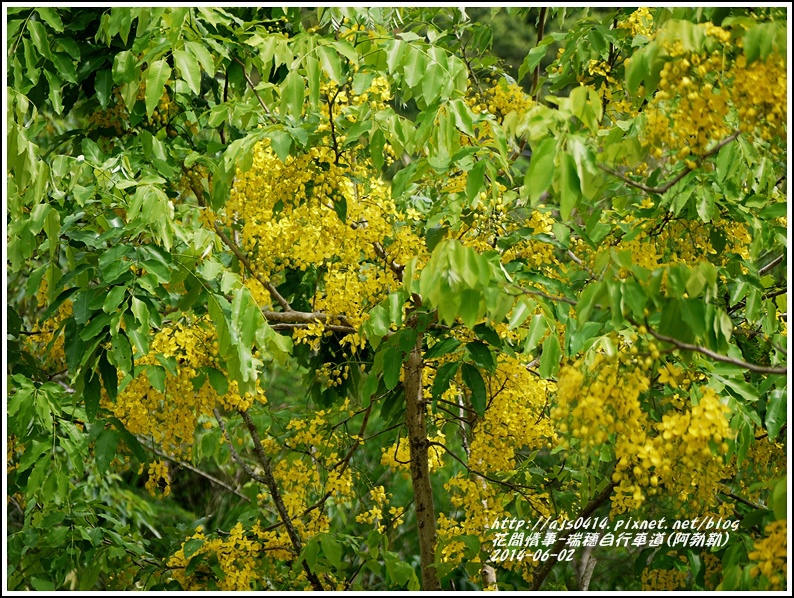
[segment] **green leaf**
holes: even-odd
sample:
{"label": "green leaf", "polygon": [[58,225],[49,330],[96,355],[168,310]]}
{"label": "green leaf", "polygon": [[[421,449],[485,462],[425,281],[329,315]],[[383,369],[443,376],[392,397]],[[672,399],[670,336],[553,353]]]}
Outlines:
{"label": "green leaf", "polygon": [[484,174],[486,166],[487,165],[485,160],[480,160],[474,164],[467,174],[466,195],[470,206],[476,206],[477,202],[472,201],[477,198],[482,190],[484,181]]}
{"label": "green leaf", "polygon": [[156,365],[149,365],[146,369],[147,378],[153,388],[154,388],[160,392],[165,392],[165,384],[166,370],[164,367]]}
{"label": "green leaf", "polygon": [[783,477],[774,487],[769,501],[769,505],[774,513],[776,520],[783,520],[787,518],[787,477]]}
{"label": "green leaf", "polygon": [[530,50],[519,68],[517,82],[520,83],[528,72],[534,72],[537,67],[546,54],[547,49],[546,45],[537,45]]}
{"label": "green leaf", "polygon": [[327,73],[330,78],[340,85],[344,82],[344,77],[340,58],[337,52],[333,47],[326,45],[322,45],[317,48],[317,54],[323,69]]}
{"label": "green leaf", "polygon": [[289,157],[293,141],[291,136],[287,132],[279,130],[274,130],[267,133],[271,143],[271,147],[282,162],[285,163],[287,158]]}
{"label": "green leaf", "polygon": [[554,163],[556,154],[557,143],[556,139],[550,137],[542,140],[533,149],[531,161],[524,178],[524,186],[526,194],[533,206],[536,206],[542,194],[547,190],[553,179],[555,171]]}
{"label": "green leaf", "polygon": [[458,340],[452,337],[448,337],[438,342],[425,352],[424,358],[426,361],[436,359],[442,356],[450,353],[456,350],[461,344]]}
{"label": "green leaf", "polygon": [[80,332],[80,337],[83,341],[87,341],[99,335],[104,329],[104,328],[110,324],[111,318],[109,314],[102,313],[94,316],[88,325]]}
{"label": "green leaf", "polygon": [[648,69],[646,61],[646,54],[641,50],[636,52],[626,61],[630,62],[626,68],[626,80],[627,90],[632,94],[636,93]]}
{"label": "green leaf", "polygon": [[83,396],[85,404],[86,416],[89,423],[93,422],[98,412],[101,396],[101,390],[100,377],[90,370],[86,370],[84,376],[84,387]]}
{"label": "green leaf", "polygon": [[396,387],[399,382],[399,378],[402,367],[402,355],[399,349],[395,347],[390,347],[385,350],[383,361],[383,378],[387,389],[391,390]]}
{"label": "green leaf", "polygon": [[162,59],[151,64],[146,72],[146,79],[145,102],[147,116],[151,116],[158,104],[161,97],[165,90],[165,85],[171,74],[171,69],[166,60]]}
{"label": "green leaf", "polygon": [[559,173],[560,201],[560,213],[563,221],[568,221],[573,210],[576,206],[579,200],[580,194],[580,183],[576,168],[576,164],[573,157],[570,154],[566,153],[561,156],[561,161]]}
{"label": "green leaf", "polygon": [[117,369],[107,360],[107,355],[104,351],[100,356],[98,363],[98,366],[102,381],[106,391],[111,400],[115,401],[118,393],[118,378]]}
{"label": "green leaf", "polygon": [[553,331],[546,339],[543,344],[539,370],[540,378],[548,378],[554,376],[559,369],[561,356],[562,356],[559,340],[556,334]]}
{"label": "green leaf", "polygon": [[504,346],[501,338],[497,332],[491,327],[484,323],[481,323],[474,326],[473,330],[478,337],[484,341],[495,347],[500,348]]}
{"label": "green leaf", "polygon": [[403,63],[404,81],[411,89],[415,89],[422,81],[426,68],[427,60],[424,51],[414,46],[409,46],[406,52],[406,56]]}
{"label": "green leaf", "polygon": [[432,397],[436,399],[449,389],[450,382],[456,373],[460,365],[460,362],[449,362],[444,364],[439,367],[436,373],[432,387]]}
{"label": "green leaf", "polygon": [[97,469],[100,474],[104,474],[113,458],[115,457],[119,439],[118,431],[105,429],[99,435],[95,442],[95,452]]}
{"label": "green leaf", "polygon": [[228,394],[228,381],[225,375],[221,372],[214,368],[207,367],[202,369],[202,371],[206,372],[209,378],[210,384],[217,394],[221,396]]}
{"label": "green leaf", "polygon": [[[69,82],[75,84],[77,83],[77,78],[76,71],[73,60],[68,54],[61,52],[56,52],[52,54],[53,64],[60,77]],[[45,76],[48,71],[45,70]]]}
{"label": "green leaf", "polygon": [[185,542],[183,548],[184,557],[188,559],[195,555],[198,550],[204,545],[205,539],[195,539],[190,539]]}
{"label": "green leaf", "polygon": [[137,72],[137,60],[131,51],[124,51],[115,55],[113,63],[112,72],[113,82],[118,85],[131,82],[136,78]]}
{"label": "green leaf", "polygon": [[175,66],[178,68],[182,77],[190,89],[194,94],[199,95],[201,87],[201,74],[198,62],[194,55],[184,50],[175,50],[173,54]]}
{"label": "green leaf", "polygon": [[43,24],[36,20],[28,20],[28,29],[31,35],[31,38],[34,44],[41,55],[52,60],[52,53],[50,49],[50,41],[49,36]]}
{"label": "green leaf", "polygon": [[185,45],[188,49],[196,58],[204,70],[208,75],[213,76],[215,75],[215,63],[212,54],[208,51],[206,47],[199,42],[195,41],[188,41]]}
{"label": "green leaf", "polygon": [[341,564],[342,551],[341,546],[337,540],[327,533],[320,535],[320,545],[322,550],[322,554],[326,557],[335,568],[340,568]]}
{"label": "green leaf", "polygon": [[781,389],[773,389],[769,394],[769,396],[766,407],[765,421],[764,422],[770,439],[776,440],[787,418],[787,394],[785,390]]}
{"label": "green leaf", "polygon": [[125,295],[127,288],[126,286],[119,285],[112,287],[105,297],[102,310],[106,313],[115,313],[118,309]]}
{"label": "green leaf", "polygon": [[132,374],[133,363],[132,362],[132,349],[130,341],[127,335],[123,330],[119,330],[118,333],[114,334],[111,341],[111,350],[112,362],[124,373]]}
{"label": "green leaf", "polygon": [[95,92],[102,108],[107,108],[112,92],[112,87],[113,83],[112,78],[112,74],[110,70],[105,69],[98,72],[95,77]]}
{"label": "green leaf", "polygon": [[466,344],[466,349],[472,361],[479,367],[489,372],[493,373],[496,367],[496,362],[493,355],[486,344],[479,341],[473,341]]}
{"label": "green leaf", "polygon": [[345,196],[340,194],[335,198],[333,202],[334,210],[342,223],[346,223],[347,219],[347,202]]}
{"label": "green leaf", "polygon": [[531,351],[536,348],[540,340],[546,333],[548,329],[548,325],[545,317],[541,314],[535,314],[531,319],[524,349],[526,351]]}
{"label": "green leaf", "polygon": [[58,13],[55,9],[47,7],[40,7],[35,10],[44,21],[53,29],[59,33],[64,31],[64,25]]}
{"label": "green leaf", "polygon": [[764,61],[772,51],[776,33],[777,23],[764,23],[752,27],[746,32],[743,38],[743,47],[748,66],[756,60],[760,59]]}
{"label": "green leaf", "polygon": [[463,381],[471,391],[471,403],[475,411],[480,417],[484,417],[487,403],[487,393],[484,381],[478,369],[470,364],[464,363],[461,370]]}
{"label": "green leaf", "polygon": [[304,102],[305,80],[298,72],[293,70],[287,76],[283,82],[281,88],[281,94],[280,113],[283,115],[290,115],[297,120],[301,118]]}
{"label": "green leaf", "polygon": [[[473,122],[471,111],[462,99],[454,99],[449,102],[449,106],[455,118],[456,126],[461,133],[474,137]],[[468,186],[467,188],[467,195],[468,193]]]}

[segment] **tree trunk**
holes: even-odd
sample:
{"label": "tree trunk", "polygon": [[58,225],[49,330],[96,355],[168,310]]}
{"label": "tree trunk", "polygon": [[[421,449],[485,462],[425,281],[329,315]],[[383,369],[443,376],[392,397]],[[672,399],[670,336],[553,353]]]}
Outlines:
{"label": "tree trunk", "polygon": [[441,590],[435,567],[436,525],[432,488],[429,475],[428,460],[429,443],[425,423],[425,406],[422,383],[423,360],[421,351],[422,337],[420,333],[414,346],[404,363],[404,385],[406,401],[406,422],[409,436],[410,456],[410,470],[413,488],[420,552],[422,587],[424,591]]}

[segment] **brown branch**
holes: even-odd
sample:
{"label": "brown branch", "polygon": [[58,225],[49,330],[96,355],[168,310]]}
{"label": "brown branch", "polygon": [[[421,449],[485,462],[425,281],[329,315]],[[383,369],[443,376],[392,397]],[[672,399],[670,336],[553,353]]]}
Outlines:
{"label": "brown branch", "polygon": [[[598,167],[605,172],[623,181],[629,185],[650,194],[662,195],[682,179],[693,170],[688,167],[682,169],[679,173],[666,183],[659,187],[650,187],[644,184],[634,181],[626,176],[599,163]],[[738,138],[740,131],[736,131],[720,142],[713,148],[698,158],[700,161],[717,153],[724,146]]]}
{"label": "brown branch", "polygon": [[719,491],[720,493],[741,503],[758,510],[765,508],[750,501],[742,497],[730,492],[724,491]]}
{"label": "brown branch", "polygon": [[[189,463],[183,461],[171,456],[152,445],[148,447],[153,453],[197,474],[208,480],[212,483],[233,493],[247,502],[251,502],[249,497],[206,472],[193,466]],[[139,436],[137,436],[138,440],[144,445],[143,439]]]}
{"label": "brown branch", "polygon": [[569,304],[569,305],[576,306],[578,301],[561,296],[554,296],[538,290],[532,289],[526,289],[518,288],[522,293],[530,295],[539,296],[553,301],[557,301]]}
{"label": "brown branch", "polygon": [[236,450],[220,413],[217,408],[213,409],[213,413],[226,440],[233,460],[238,463],[246,474],[251,478],[261,484],[265,484],[264,478],[260,476],[249,467]]}
{"label": "brown branch", "polygon": [[399,282],[402,282],[403,276],[404,266],[399,264],[395,260],[390,260],[385,250],[380,243],[376,241],[373,244],[376,254],[383,260],[384,260]]}
{"label": "brown branch", "polygon": [[[254,444],[254,452],[263,470],[263,480],[270,493],[280,517],[284,524],[288,535],[296,553],[300,556],[302,549],[302,541],[293,524],[282,498],[280,490],[273,474],[272,463],[265,453],[255,425],[246,411],[238,410],[244,421]],[[305,558],[301,560],[301,564],[313,588],[317,591],[323,591],[324,589],[317,575],[313,572]]]}
{"label": "brown branch", "polygon": [[758,270],[758,275],[760,276],[764,274],[773,268],[777,265],[784,259],[785,255],[783,253],[768,264],[764,266]]}
{"label": "brown branch", "polygon": [[215,221],[213,225],[216,232],[223,242],[235,255],[241,262],[249,272],[268,292],[271,296],[282,308],[285,312],[289,312],[293,311],[291,307],[284,297],[277,290],[274,285],[260,276],[254,269],[246,255],[241,250],[225,233]]}
{"label": "brown branch", "polygon": [[266,115],[272,122],[277,122],[271,113],[269,109],[260,96],[257,91],[253,83],[245,69],[245,64],[238,58],[234,56],[234,60],[241,66],[244,77]]}
{"label": "brown branch", "polygon": [[[272,324],[271,328],[276,331],[283,330],[289,330],[308,327],[311,324],[304,322],[282,322],[280,323]],[[323,330],[348,334],[356,333],[358,331],[351,326],[329,325],[325,325]],[[273,312],[276,313],[284,313],[282,312]],[[294,313],[300,313],[299,311]]]}
{"label": "brown branch", "polygon": [[[583,509],[576,519],[587,517],[609,498],[616,483],[611,482]],[[534,573],[533,582],[530,591],[538,591],[557,560],[550,558]],[[549,552],[556,553],[564,546],[567,538],[574,530],[569,530],[566,534],[561,535]]]}
{"label": "brown branch", "polygon": [[[537,36],[536,47],[539,46],[544,37],[545,17],[546,17],[547,7],[541,7],[539,15],[537,29]],[[540,74],[540,61],[535,70],[533,77],[533,84],[532,91],[536,102],[538,101],[540,90],[538,87]]]}
{"label": "brown branch", "polygon": [[[660,334],[646,325],[648,332],[657,340],[671,344],[680,349],[700,353],[707,356],[716,361],[730,364],[754,372],[764,374],[787,375],[787,367],[776,367],[762,366],[717,353],[705,347],[683,342],[675,338]],[[637,325],[634,321],[629,320],[632,324]]]}

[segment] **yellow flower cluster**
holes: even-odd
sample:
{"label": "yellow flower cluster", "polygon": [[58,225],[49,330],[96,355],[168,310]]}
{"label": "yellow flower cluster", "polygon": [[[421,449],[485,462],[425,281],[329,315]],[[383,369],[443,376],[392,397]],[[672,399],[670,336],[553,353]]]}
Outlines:
{"label": "yellow flower cluster", "polygon": [[[766,436],[763,428],[759,427],[754,432],[755,440],[751,443],[742,466],[742,475],[738,480],[741,495],[754,502],[759,503],[763,500],[764,489],[752,483],[752,480],[763,479],[775,479],[785,476],[787,472],[787,452],[785,443],[777,442],[770,442]],[[734,464],[737,457],[734,456]]]}
{"label": "yellow flower cluster", "polygon": [[640,7],[629,15],[629,17],[618,22],[618,29],[628,29],[632,37],[636,37],[638,35],[642,35],[650,39],[654,36],[653,27],[653,16],[648,7]]}
{"label": "yellow flower cluster", "polygon": [[[315,310],[342,316],[356,328],[363,323],[365,313],[399,285],[392,272],[377,254],[376,245],[383,245],[391,260],[405,264],[422,242],[407,229],[394,231],[393,216],[397,210],[391,198],[388,184],[378,176],[369,158],[355,155],[356,147],[343,150],[345,138],[331,130],[330,121],[321,124],[317,130],[329,134],[329,143],[288,158],[282,163],[266,140],[254,147],[252,166],[246,173],[238,171],[226,210],[228,225],[241,228],[242,244],[258,274],[267,279],[276,280],[288,269],[306,270],[316,269],[320,278],[313,304]],[[389,85],[384,78],[378,76],[364,93],[357,95],[338,89],[333,83],[324,84],[323,92],[333,99],[333,118],[354,118],[348,107],[366,102],[381,108],[390,97]],[[295,341],[313,344],[323,335],[325,325],[319,323],[296,332]],[[329,106],[323,105],[324,114],[329,118]],[[396,240],[390,244],[383,242],[387,238]],[[325,324],[339,324],[328,320]]]}
{"label": "yellow flower cluster", "polygon": [[[54,314],[44,322],[35,321],[31,329],[31,334],[26,335],[25,343],[29,351],[54,371],[65,369],[66,363],[64,348],[64,337],[60,330],[62,322],[72,316],[73,310],[72,300],[68,299],[62,303]],[[48,284],[46,275],[41,281],[36,296],[38,307],[43,310],[49,303],[47,295]],[[57,331],[59,336],[54,336]]]}
{"label": "yellow flower cluster", "polygon": [[777,590],[785,590],[787,582],[787,520],[783,519],[768,524],[765,528],[765,538],[754,542],[753,550],[748,555],[749,559],[758,563],[750,569],[750,575],[754,577],[763,576],[767,581],[767,586],[762,589]]}
{"label": "yellow flower cluster", "polygon": [[19,464],[16,456],[16,452],[24,450],[24,445],[20,446],[17,443],[17,438],[14,434],[10,434],[7,438],[7,474],[18,468]]}
{"label": "yellow flower cluster", "polygon": [[108,108],[92,111],[88,118],[88,122],[90,126],[101,128],[110,128],[114,129],[117,135],[121,135],[128,130],[128,113],[119,88],[118,87],[113,90],[114,101]]}
{"label": "yellow flower cluster", "polygon": [[[711,222],[705,223],[700,220],[676,220],[665,223],[658,232],[659,223],[651,220],[636,220],[629,217],[625,220],[655,234],[639,234],[629,241],[619,239],[611,245],[618,251],[630,251],[633,264],[652,270],[669,265],[682,263],[692,267],[703,261],[709,261],[717,265],[725,265],[737,255],[745,259],[750,259],[749,247],[753,239],[746,224],[716,217]],[[593,268],[597,253],[584,243],[577,241],[573,251]],[[713,246],[711,238],[716,230],[726,239],[726,245],[719,254]],[[628,276],[627,270],[623,273]]]}
{"label": "yellow flower cluster", "polygon": [[[257,379],[256,396],[241,396],[237,389],[237,382],[233,380],[228,383],[228,392],[222,396],[218,394],[200,368],[206,367],[223,370],[214,329],[205,318],[191,322],[166,324],[153,338],[149,354],[135,358],[137,376],[121,387],[115,403],[103,395],[102,405],[122,421],[131,433],[148,436],[170,454],[189,457],[192,453],[193,436],[201,416],[212,418],[214,408],[247,410],[255,401],[266,403],[266,396]],[[163,392],[152,385],[152,373],[145,366],[164,369]],[[160,358],[176,371],[175,375],[162,367]],[[204,375],[201,387],[195,387]]]}
{"label": "yellow flower cluster", "polygon": [[[405,479],[409,479],[410,475],[409,471],[410,465],[410,447],[408,439],[400,436],[396,442],[389,447],[382,447],[381,465],[387,466],[393,471],[400,471]],[[428,468],[431,473],[434,471],[443,467],[443,461],[444,449],[437,446],[431,446],[428,450]],[[436,434],[427,438],[432,442],[444,443],[445,437],[441,431]]]}
{"label": "yellow flower cluster", "polygon": [[363,512],[356,517],[357,522],[371,525],[375,525],[378,532],[382,533],[386,530],[383,524],[383,515],[382,511],[387,499],[387,495],[383,486],[374,486],[370,492],[370,496],[375,504],[367,511]]}
{"label": "yellow flower cluster", "polygon": [[[684,589],[686,585],[688,576],[688,572],[684,570],[672,569],[643,569],[641,577],[642,591],[671,591]],[[684,560],[686,557],[679,557]]]}
{"label": "yellow flower cluster", "polygon": [[551,421],[544,414],[548,396],[555,388],[554,382],[540,379],[528,371],[525,364],[516,357],[507,357],[498,364],[496,372],[490,379],[490,384],[493,389],[484,418],[476,425],[472,436],[469,463],[475,470],[487,474],[498,472],[506,473],[514,471],[516,452],[524,448],[539,449],[556,440]]}
{"label": "yellow flower cluster", "polygon": [[685,161],[690,170],[696,168],[698,158],[715,144],[725,138],[736,128],[744,133],[757,134],[764,142],[776,137],[785,139],[787,115],[785,57],[775,53],[748,66],[745,56],[738,54],[729,32],[710,23],[701,26],[707,35],[717,40],[718,46],[710,51],[697,53],[685,51],[680,40],[665,43],[664,48],[670,59],[662,69],[657,92],[645,110],[646,119],[644,129],[645,142],[651,146],[653,156],[658,159],[668,155],[670,162]]}
{"label": "yellow flower cluster", "polygon": [[[640,356],[633,346],[631,351],[622,350],[621,358],[595,355],[585,375],[581,361],[560,370],[557,403],[551,414],[562,432],[568,432],[580,441],[582,446],[595,448],[613,442],[616,460],[613,481],[617,483],[612,500],[613,512],[620,513],[639,508],[647,496],[657,494],[661,488],[681,504],[688,503],[692,507],[712,504],[717,487],[726,472],[722,456],[728,451],[727,439],[733,436],[726,415],[728,409],[710,387],[699,387],[700,401],[688,410],[668,404],[669,411],[662,416],[661,421],[652,421],[642,406],[643,396],[650,388],[649,370],[653,367],[655,358]],[[665,375],[659,379],[677,388],[677,369],[663,366]],[[651,354],[658,353],[651,342],[648,348]]]}
{"label": "yellow flower cluster", "polygon": [[761,139],[767,141],[775,137],[786,139],[787,107],[787,76],[786,57],[774,52],[763,61],[758,60],[748,65],[744,56],[739,56],[732,71],[733,81],[731,88],[731,99],[737,108],[740,130],[744,132],[756,130]]}
{"label": "yellow flower cluster", "polygon": [[646,110],[647,117],[645,135],[654,148],[654,157],[661,158],[664,152],[663,146],[670,148],[674,154],[672,160],[686,160],[690,168],[696,168],[695,159],[712,145],[728,136],[730,129],[725,121],[729,108],[729,96],[725,88],[715,87],[716,78],[723,66],[723,54],[716,51],[710,55],[689,54],[665,64],[660,74],[659,89]]}
{"label": "yellow flower cluster", "polygon": [[705,553],[703,556],[703,561],[706,568],[704,576],[704,581],[705,589],[711,591],[715,591],[722,578],[722,566],[721,561],[717,556],[712,553]]}
{"label": "yellow flower cluster", "polygon": [[[259,587],[265,587],[260,564],[262,549],[260,542],[251,539],[249,535],[259,536],[254,529],[247,533],[242,524],[238,522],[225,539],[206,537],[200,525],[196,531],[168,561],[172,579],[180,583],[184,590],[191,591],[207,589],[206,580],[212,578],[217,582],[219,591],[249,591],[256,588],[251,585],[257,582]],[[207,562],[213,556],[217,558],[218,565],[223,573],[220,577],[211,571],[209,564],[200,563],[192,574],[186,576],[185,571],[189,561],[202,555]],[[185,545],[192,540],[204,541],[189,558],[185,556]]]}
{"label": "yellow flower cluster", "polygon": [[[164,461],[156,460],[149,463],[148,476],[145,486],[151,496],[161,498],[169,496],[171,490],[170,483],[170,476],[168,466]],[[143,465],[140,466],[142,471]]]}
{"label": "yellow flower cluster", "polygon": [[[560,263],[554,253],[554,244],[538,239],[525,238],[513,245],[505,251],[502,257],[502,262],[507,263],[515,259],[522,260],[531,268],[553,278],[558,278],[560,274]],[[522,226],[530,228],[534,236],[543,234],[552,237],[552,229],[553,219],[547,214],[538,210],[534,210],[527,221],[522,222]]]}
{"label": "yellow flower cluster", "polygon": [[500,124],[509,113],[514,112],[520,115],[528,111],[534,104],[532,98],[515,82],[508,82],[505,78],[497,80],[486,79],[486,83],[492,86],[479,91],[465,100],[475,114],[482,114],[489,113],[497,118]]}

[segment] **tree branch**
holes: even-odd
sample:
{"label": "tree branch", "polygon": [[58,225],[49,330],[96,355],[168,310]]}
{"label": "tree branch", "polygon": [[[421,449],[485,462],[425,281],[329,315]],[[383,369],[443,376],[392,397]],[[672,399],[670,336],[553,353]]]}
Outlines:
{"label": "tree branch", "polygon": [[[616,482],[610,482],[581,512],[577,518],[586,518],[608,499],[616,485]],[[530,591],[536,591],[538,590],[556,562],[556,559],[549,558],[536,572],[533,577],[533,582]],[[566,533],[561,535],[549,552],[557,554],[564,545],[567,538],[574,530],[570,530]]]}
{"label": "tree branch", "polygon": [[[175,458],[151,445],[148,447],[153,453],[197,474],[208,480],[212,483],[231,492],[247,502],[251,502],[249,497],[206,472],[193,466],[191,464]],[[143,444],[149,444],[143,442],[143,439],[139,436],[137,436],[138,440]]]}
{"label": "tree branch", "polygon": [[[544,37],[545,17],[546,17],[547,7],[541,7],[538,19],[536,48],[540,44]],[[533,77],[532,93],[536,102],[538,101],[540,91],[539,89],[540,63],[537,64]]]}
{"label": "tree branch", "polygon": [[[675,338],[660,334],[646,325],[648,332],[657,340],[671,344],[680,349],[700,353],[707,356],[716,361],[731,364],[750,371],[763,374],[787,375],[787,367],[778,367],[762,366],[746,362],[742,360],[723,355],[701,346],[683,342]],[[635,326],[637,324],[630,320]]]}
{"label": "tree branch", "polygon": [[784,259],[785,255],[782,254],[776,258],[769,263],[758,270],[758,275],[760,276],[764,274],[773,268],[777,265]]}
{"label": "tree branch", "polygon": [[[300,559],[302,549],[302,541],[293,524],[282,498],[281,493],[272,471],[272,463],[265,453],[255,425],[246,411],[238,410],[244,421],[254,444],[254,452],[263,470],[263,480],[270,493],[280,517],[284,524],[291,542]],[[302,558],[301,563],[312,586],[316,591],[323,591],[324,589],[319,579],[309,566],[306,560]]]}
{"label": "tree branch", "polygon": [[223,242],[235,255],[249,272],[268,292],[271,296],[282,308],[286,313],[294,311],[286,300],[271,283],[260,276],[254,269],[246,255],[242,251],[224,232],[217,223],[213,222],[214,229]]}
{"label": "tree branch", "polygon": [[376,254],[385,261],[390,269],[394,274],[398,281],[402,282],[404,266],[399,264],[394,260],[390,260],[385,250],[380,243],[376,241],[373,244]]}
{"label": "tree branch", "polygon": [[[599,163],[598,167],[605,172],[621,180],[631,186],[650,194],[662,195],[682,179],[693,170],[688,167],[682,169],[679,173],[666,183],[659,187],[651,187],[635,181]],[[738,138],[740,131],[736,131],[720,142],[714,147],[703,155],[699,157],[699,162],[717,153],[724,146]]]}
{"label": "tree branch", "polygon": [[244,77],[266,115],[272,122],[277,122],[271,113],[269,109],[262,99],[258,93],[253,83],[245,69],[245,64],[238,58],[234,56],[234,60],[241,66]]}

